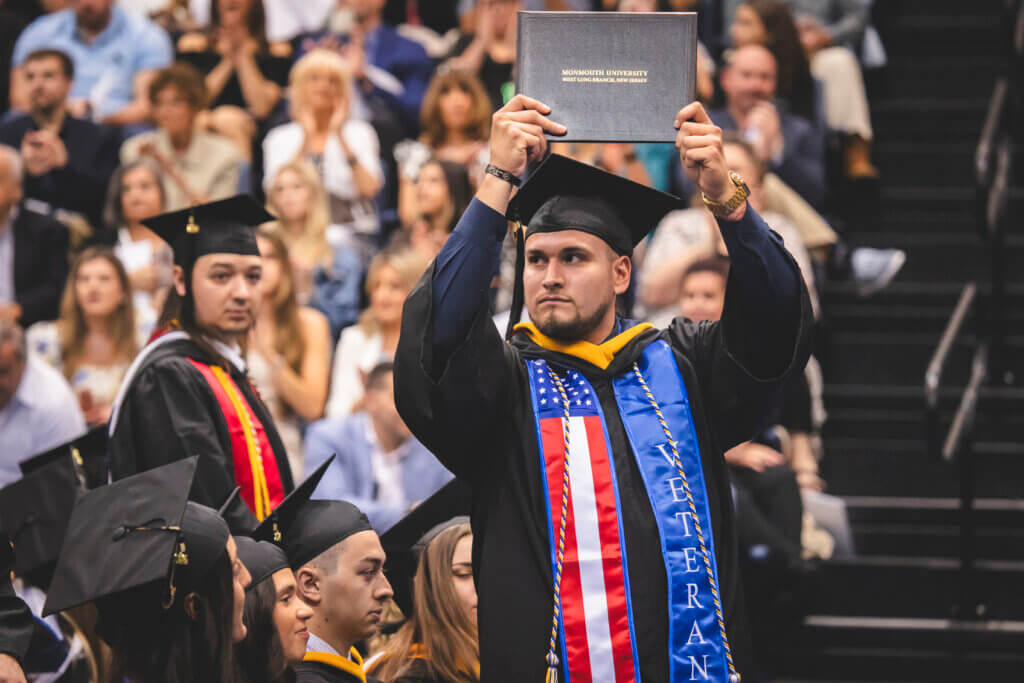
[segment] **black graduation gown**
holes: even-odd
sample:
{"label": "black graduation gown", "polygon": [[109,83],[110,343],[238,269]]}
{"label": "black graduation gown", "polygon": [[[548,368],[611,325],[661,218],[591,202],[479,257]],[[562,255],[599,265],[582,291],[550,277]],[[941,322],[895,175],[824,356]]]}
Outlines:
{"label": "black graduation gown", "polygon": [[[743,603],[733,511],[724,451],[758,433],[788,374],[802,371],[808,357],[811,308],[801,283],[801,319],[783,358],[767,358],[757,342],[757,330],[744,328],[742,317],[729,315],[741,306],[727,293],[722,322],[696,324],[679,318],[663,331],[652,329],[638,335],[619,352],[606,370],[574,357],[540,348],[521,332],[505,344],[486,310],[479,311],[468,335],[436,374],[432,340],[432,266],[405,302],[402,334],[395,359],[395,393],[398,410],[414,434],[454,473],[472,484],[474,493],[472,516],[474,573],[477,586],[482,682],[544,681],[552,612],[552,577],[546,512],[533,410],[524,358],[542,358],[580,371],[597,392],[605,416],[618,481],[640,673],[644,683],[667,683],[669,679],[667,642],[668,610],[667,582],[654,513],[616,406],[610,379],[628,369],[649,342],[661,338],[670,343],[690,399],[706,483],[726,626],[737,667],[745,682],[756,680]],[[748,368],[776,368],[770,379],[757,378]]]}
{"label": "black graduation gown", "polygon": [[32,637],[35,621],[26,603],[17,596],[10,581],[10,576],[13,566],[13,555],[9,540],[6,535],[0,535],[0,654],[10,655],[21,662],[27,654]]}
{"label": "black graduation gown", "polygon": [[[122,405],[115,430],[109,444],[112,478],[116,480],[184,458],[199,454],[204,472],[196,478],[191,500],[218,509],[235,486],[233,454],[228,426],[216,397],[206,380],[187,358],[211,365],[213,359],[190,339],[171,341],[152,351],[133,378]],[[294,487],[285,449],[268,410],[242,373],[229,363],[229,374],[262,425],[274,453],[285,495]],[[256,525],[256,518],[241,498],[237,497],[224,515],[234,533],[248,532]]]}
{"label": "black graduation gown", "polygon": [[[293,666],[295,674],[295,683],[363,683],[364,678],[322,662],[303,661]],[[365,683],[380,683],[377,679],[371,676],[365,676]]]}

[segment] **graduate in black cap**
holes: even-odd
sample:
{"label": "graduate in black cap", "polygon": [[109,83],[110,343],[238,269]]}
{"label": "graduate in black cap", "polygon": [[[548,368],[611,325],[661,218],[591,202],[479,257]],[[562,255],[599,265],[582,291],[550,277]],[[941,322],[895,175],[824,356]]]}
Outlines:
{"label": "graduate in black cap", "polygon": [[216,458],[220,465],[217,475],[203,478],[194,500],[215,507],[238,484],[242,494],[225,516],[234,532],[249,532],[293,487],[287,455],[269,412],[246,375],[243,347],[260,306],[261,261],[254,232],[259,224],[274,219],[247,194],[151,218],[143,222],[174,248],[174,283],[159,324],[159,336],[144,348],[131,366],[113,406],[109,424],[111,476],[116,480],[198,453]]}
{"label": "graduate in black cap", "polygon": [[477,596],[473,579],[471,554],[473,541],[468,514],[470,502],[463,483],[457,480],[447,485],[417,507],[384,534],[381,539],[388,556],[386,571],[395,590],[395,600],[408,619],[387,642],[383,650],[370,660],[368,671],[383,680],[398,683],[475,683],[480,680],[477,626]]}
{"label": "graduate in black cap", "polygon": [[251,583],[246,592],[244,619],[247,631],[246,638],[236,646],[241,679],[235,683],[289,683],[295,679],[292,666],[301,662],[305,655],[309,636],[308,623],[313,611],[297,596],[294,574],[283,551],[271,542],[254,540],[246,537],[236,537],[239,558],[250,572]]}
{"label": "graduate in black cap", "polygon": [[298,596],[314,611],[309,626],[310,635],[304,660],[294,667],[297,683],[367,682],[377,680],[366,677],[362,667],[363,660],[355,645],[375,635],[379,629],[384,605],[394,594],[383,572],[385,555],[378,537],[364,514],[352,504],[342,501],[309,499],[333,459],[333,455],[301,484],[253,533],[254,539],[274,542],[283,549],[295,574]]}
{"label": "graduate in black cap", "polygon": [[113,680],[123,678],[134,683],[222,683],[234,678],[233,644],[246,637],[242,615],[245,587],[249,582],[248,572],[237,557],[235,542],[218,511],[187,500],[197,472],[197,458],[189,458],[85,493],[74,507],[43,611],[45,616],[93,601],[99,613],[98,632],[112,649],[115,670]]}
{"label": "graduate in black cap", "polygon": [[[656,683],[685,680],[754,681],[740,585],[729,483],[722,452],[757,432],[786,376],[802,370],[808,354],[810,307],[797,266],[780,241],[746,203],[746,185],[723,161],[721,133],[697,102],[680,109],[674,122],[682,164],[716,218],[733,262],[722,322],[696,324],[680,317],[664,331],[617,316],[615,299],[629,288],[633,249],[680,200],[563,157],[549,157],[512,197],[528,164],[545,158],[547,134],[561,135],[566,129],[546,117],[548,106],[519,94],[493,116],[487,176],[442,251],[406,301],[395,363],[396,405],[412,431],[450,470],[474,486],[473,530],[482,681],[599,680]],[[521,224],[525,239],[511,320],[518,321],[523,303],[530,321],[513,327],[505,344],[487,310],[489,284],[496,272],[508,220]]]}

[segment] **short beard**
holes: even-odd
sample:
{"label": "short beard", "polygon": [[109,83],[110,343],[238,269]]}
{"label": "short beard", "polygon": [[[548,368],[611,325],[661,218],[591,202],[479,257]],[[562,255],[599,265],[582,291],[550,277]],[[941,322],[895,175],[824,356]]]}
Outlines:
{"label": "short beard", "polygon": [[574,342],[586,340],[601,323],[604,319],[609,309],[614,303],[614,299],[610,302],[606,302],[592,315],[587,318],[583,318],[578,314],[574,319],[567,321],[560,321],[550,320],[537,325],[538,329],[546,336],[562,342]]}

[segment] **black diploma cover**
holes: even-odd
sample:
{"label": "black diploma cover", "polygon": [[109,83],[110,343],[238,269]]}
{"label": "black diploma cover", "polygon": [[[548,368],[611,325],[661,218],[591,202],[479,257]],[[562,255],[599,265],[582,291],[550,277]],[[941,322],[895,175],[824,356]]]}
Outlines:
{"label": "black diploma cover", "polygon": [[567,135],[551,139],[575,141],[675,142],[676,132],[673,125],[677,111],[694,100],[697,56],[697,13],[539,12],[519,11],[518,16],[516,91],[551,106],[551,119],[567,127]]}

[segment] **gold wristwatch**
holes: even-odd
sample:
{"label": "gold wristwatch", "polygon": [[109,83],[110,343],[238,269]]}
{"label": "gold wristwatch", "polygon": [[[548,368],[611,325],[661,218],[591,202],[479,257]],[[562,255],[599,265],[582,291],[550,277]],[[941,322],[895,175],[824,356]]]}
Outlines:
{"label": "gold wristwatch", "polygon": [[705,205],[715,216],[723,218],[727,217],[733,213],[740,205],[746,201],[749,196],[750,192],[748,187],[741,176],[734,171],[729,171],[729,178],[735,184],[736,189],[732,196],[724,203],[717,202],[710,199],[702,193],[702,199]]}

